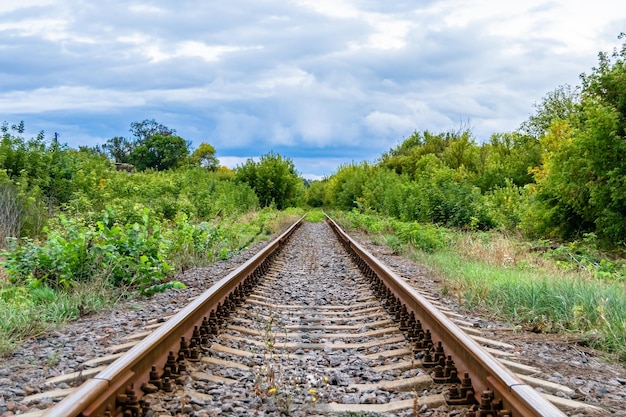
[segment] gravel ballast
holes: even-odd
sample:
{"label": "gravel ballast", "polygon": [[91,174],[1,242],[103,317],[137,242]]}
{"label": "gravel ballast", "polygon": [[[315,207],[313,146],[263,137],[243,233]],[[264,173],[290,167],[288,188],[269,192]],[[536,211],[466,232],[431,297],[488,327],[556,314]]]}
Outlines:
{"label": "gravel ballast", "polygon": [[[15,353],[2,359],[0,370],[0,416],[11,416],[48,408],[59,399],[42,398],[24,403],[24,398],[49,390],[70,388],[81,381],[65,382],[51,386],[46,384],[46,379],[80,370],[80,364],[89,359],[107,354],[107,348],[125,343],[124,337],[138,332],[138,328],[175,312],[187,303],[190,298],[200,294],[263,247],[265,243],[259,243],[226,261],[221,261],[209,267],[190,269],[176,278],[188,285],[185,290],[171,290],[149,298],[120,302],[115,310],[85,317],[23,342]],[[513,332],[511,326],[491,319],[486,313],[467,309],[454,298],[441,295],[441,283],[430,275],[425,267],[393,254],[386,248],[372,244],[365,235],[355,235],[364,246],[413,286],[436,297],[450,309],[462,315],[486,336],[515,345],[516,361],[539,368],[541,372],[535,376],[570,388],[574,394],[560,393],[555,394],[600,406],[606,410],[603,414],[589,411],[565,410],[569,416],[607,415],[626,416],[626,369],[623,365],[604,361],[602,353],[578,345],[566,336],[534,334],[521,331]],[[347,391],[342,395],[332,400],[345,403],[370,401],[380,403],[390,400],[388,392],[355,393]],[[223,404],[214,412],[229,415],[245,415],[256,400],[244,392],[238,392],[239,397],[247,398],[250,402]],[[197,398],[195,406],[190,404],[189,415],[199,415],[196,411],[215,407],[207,399]],[[327,226],[323,224],[305,224],[303,232],[311,240]],[[364,365],[356,360],[333,358],[333,365],[358,368]],[[301,302],[306,299],[321,303],[327,295],[295,294],[290,294]],[[316,261],[320,270],[328,269],[337,274],[333,262],[325,264],[320,255]],[[310,244],[303,243],[302,248],[312,262],[316,255]],[[434,410],[424,409],[420,415],[436,415]],[[207,392],[212,398],[227,394],[218,392]],[[315,365],[327,369],[329,363]],[[230,378],[244,377],[233,373]],[[374,375],[363,375],[367,378],[378,378]],[[318,377],[311,371],[311,378]]]}

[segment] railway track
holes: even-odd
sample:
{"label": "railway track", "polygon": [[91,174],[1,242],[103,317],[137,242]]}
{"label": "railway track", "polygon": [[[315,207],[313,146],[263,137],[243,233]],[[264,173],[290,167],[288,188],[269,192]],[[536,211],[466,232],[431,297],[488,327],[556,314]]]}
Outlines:
{"label": "railway track", "polygon": [[577,407],[561,399],[540,395],[532,386],[550,386],[525,375],[536,371],[506,359],[512,346],[483,338],[460,317],[433,307],[434,300],[410,287],[346,235],[329,218],[328,226],[297,223],[264,249],[164,323],[156,323],[114,349],[109,357],[89,361],[96,371],[83,370],[66,378],[90,378],[43,415],[49,416],[248,415],[335,415],[343,413],[381,413],[386,415],[475,416],[565,416],[558,407]]}

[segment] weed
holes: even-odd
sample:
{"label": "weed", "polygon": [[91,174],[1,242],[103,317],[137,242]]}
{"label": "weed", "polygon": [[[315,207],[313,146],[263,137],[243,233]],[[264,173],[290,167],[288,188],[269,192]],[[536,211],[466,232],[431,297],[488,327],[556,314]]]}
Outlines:
{"label": "weed", "polygon": [[307,212],[305,217],[306,221],[313,223],[317,223],[320,222],[325,221],[326,217],[325,213],[320,209],[314,209],[312,210]]}
{"label": "weed", "polygon": [[561,244],[546,251],[544,256],[549,260],[553,260],[560,268],[566,271],[576,271],[588,274],[598,279],[622,281],[626,281],[626,262],[622,259],[611,259],[605,254],[598,249],[598,244],[596,235],[592,233],[584,234],[582,241],[577,240],[566,244]]}
{"label": "weed", "polygon": [[303,405],[312,408],[327,395],[329,379],[326,375],[308,374],[305,378],[295,370],[286,366],[284,361],[289,361],[289,355],[280,355],[276,353],[278,345],[277,338],[284,330],[277,326],[277,316],[270,311],[268,319],[255,320],[259,332],[263,334],[264,349],[263,347],[264,364],[253,366],[252,371],[254,378],[254,394],[263,401],[272,401],[282,414],[289,416],[294,410],[296,404]]}
{"label": "weed", "polygon": [[390,248],[393,252],[394,254],[398,255],[402,254],[405,250],[405,246],[401,240],[398,236],[388,234],[384,236],[385,245]]}
{"label": "weed", "polygon": [[56,291],[48,287],[42,286],[31,288],[23,286],[16,286],[6,283],[0,286],[0,355],[10,354],[16,346],[18,341],[25,337],[41,334],[59,323],[106,309],[116,302],[116,294],[105,280],[96,280],[92,282],[79,284],[69,291]]}
{"label": "weed", "polygon": [[0,339],[0,357],[3,357],[8,355],[14,351],[17,346],[17,341],[11,337],[4,337]]}
{"label": "weed", "polygon": [[58,361],[59,357],[59,353],[57,350],[50,355],[48,356],[47,365],[48,367],[52,367],[56,365]]}
{"label": "weed", "polygon": [[0,354],[9,354],[20,339],[43,332],[51,326],[109,308],[120,299],[152,294],[170,289],[184,289],[183,283],[167,279],[172,269],[182,270],[189,267],[208,264],[220,258],[228,258],[256,240],[260,240],[303,215],[295,211],[283,212],[267,209],[227,219],[221,217],[208,222],[192,223],[188,215],[182,213],[169,223],[158,221],[147,209],[138,207],[136,212],[139,216],[136,223],[122,225],[123,214],[111,209],[101,213],[98,219],[92,213],[90,220],[60,218],[52,222],[47,239],[41,242],[26,239],[10,241],[12,250],[5,251],[0,270]]}

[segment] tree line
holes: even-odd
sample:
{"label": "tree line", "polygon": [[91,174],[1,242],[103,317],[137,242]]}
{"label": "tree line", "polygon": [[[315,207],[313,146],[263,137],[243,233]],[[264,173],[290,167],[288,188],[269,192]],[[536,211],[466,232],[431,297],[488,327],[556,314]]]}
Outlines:
{"label": "tree line", "polygon": [[375,163],[350,164],[342,167],[328,179],[312,186],[308,196],[309,204],[351,209],[371,210],[403,219],[471,229],[499,229],[520,232],[535,238],[577,239],[588,235],[598,239],[608,246],[621,247],[626,240],[626,44],[610,53],[599,53],[599,65],[593,68],[590,74],[581,74],[581,87],[561,86],[546,95],[534,108],[535,112],[514,132],[493,134],[487,141],[479,144],[468,129],[445,133],[415,132],[396,147],[383,154]]}
{"label": "tree line", "polygon": [[[47,223],[60,215],[93,214],[94,219],[108,208],[116,208],[120,220],[135,221],[136,203],[153,210],[158,218],[172,221],[179,212],[197,221],[203,221],[220,212],[237,212],[268,206],[280,209],[300,204],[304,194],[304,185],[291,160],[271,152],[261,157],[258,162],[250,159],[234,170],[219,165],[214,146],[204,142],[191,151],[191,143],[176,135],[176,131],[151,119],[131,123],[131,139],[117,136],[98,146],[74,149],[53,139],[49,140],[43,131],[29,139],[24,138],[25,122],[10,125],[6,121],[0,127],[0,248],[6,244],[6,237],[44,237]],[[118,172],[120,164],[125,170]]]}
{"label": "tree line", "polygon": [[95,146],[95,151],[106,155],[119,164],[129,164],[141,171],[152,169],[159,171],[178,168],[186,164],[197,165],[210,170],[216,170],[219,166],[219,162],[215,155],[215,148],[210,144],[203,142],[190,154],[191,143],[176,134],[176,130],[161,124],[152,119],[147,119],[140,122],[132,122],[130,130],[131,135],[130,139],[120,136],[113,137],[101,146]]}
{"label": "tree line", "polygon": [[[111,186],[127,197],[132,186],[155,198],[153,202],[143,201],[146,205],[158,208],[166,218],[173,218],[178,210],[198,220],[212,214],[191,201],[205,201],[192,193],[205,196],[219,189],[243,196],[253,193],[255,202],[244,196],[245,207],[272,206],[280,209],[300,205],[376,212],[406,221],[426,222],[467,229],[500,229],[538,238],[578,239],[587,235],[598,239],[608,246],[618,247],[626,242],[626,64],[625,44],[611,54],[600,52],[598,65],[588,74],[582,74],[580,87],[559,86],[534,105],[534,112],[516,131],[493,134],[488,140],[478,141],[469,129],[438,133],[416,131],[372,163],[364,162],[342,166],[328,178],[310,183],[302,179],[289,158],[270,151],[257,161],[250,159],[233,170],[220,166],[213,146],[204,141],[192,152],[191,143],[177,135],[175,130],[150,119],[131,123],[129,139],[118,135],[95,147],[74,149],[46,139],[43,131],[29,140],[23,139],[24,123],[0,125],[0,210],[2,217],[0,236],[38,235],[49,216],[78,207],[103,211],[105,203],[99,196]],[[169,190],[172,183],[202,176],[209,190],[180,187],[190,193],[183,198],[175,189],[162,195],[148,191],[128,177],[115,175],[113,163],[131,165],[136,172],[150,178],[146,183]]]}

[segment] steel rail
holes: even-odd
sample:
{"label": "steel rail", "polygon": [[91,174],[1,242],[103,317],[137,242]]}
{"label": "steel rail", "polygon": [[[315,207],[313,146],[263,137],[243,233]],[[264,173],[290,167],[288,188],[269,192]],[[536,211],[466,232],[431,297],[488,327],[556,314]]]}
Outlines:
{"label": "steel rail", "polygon": [[327,221],[347,248],[351,248],[354,252],[385,284],[409,311],[414,311],[416,318],[420,319],[425,329],[430,329],[434,342],[441,341],[447,354],[452,356],[459,372],[468,372],[471,377],[477,403],[481,402],[481,393],[490,390],[503,401],[504,408],[511,411],[513,417],[565,417],[566,415],[505,367],[435,307],[424,297],[393,272],[375,258],[365,249],[345,233],[334,220],[327,216]]}
{"label": "steel rail", "polygon": [[152,366],[162,367],[170,351],[177,351],[182,336],[190,340],[194,325],[199,325],[204,318],[230,295],[245,279],[256,271],[270,255],[276,252],[302,223],[302,217],[277,238],[242,265],[214,285],[169,319],[160,327],[94,377],[83,384],[75,391],[45,413],[44,417],[76,417],[103,416],[107,408],[115,410],[110,415],[117,415],[119,399],[126,397],[129,384],[133,384],[133,392],[140,398],[140,384],[148,381]]}

